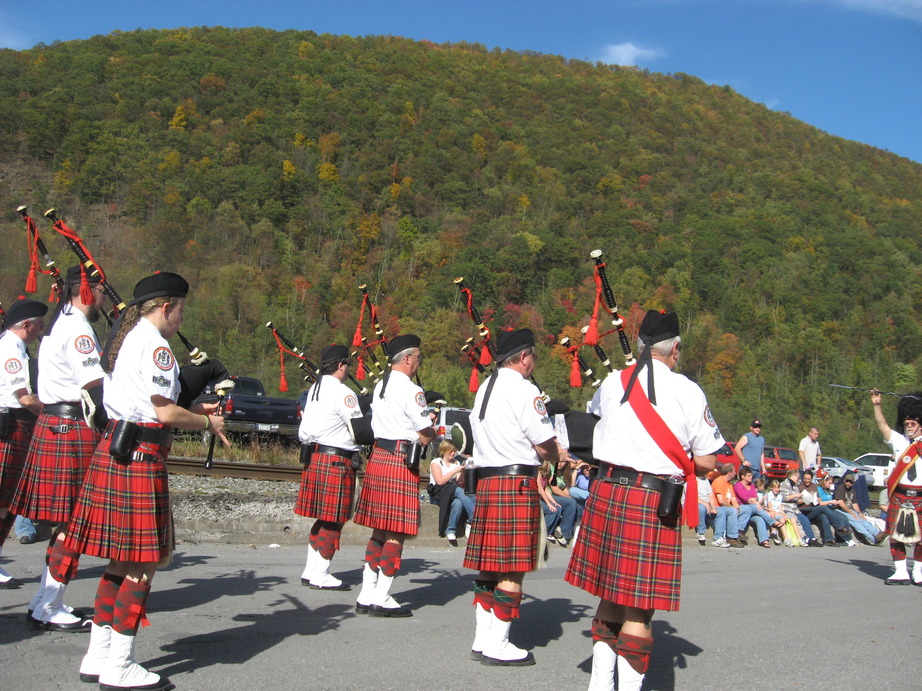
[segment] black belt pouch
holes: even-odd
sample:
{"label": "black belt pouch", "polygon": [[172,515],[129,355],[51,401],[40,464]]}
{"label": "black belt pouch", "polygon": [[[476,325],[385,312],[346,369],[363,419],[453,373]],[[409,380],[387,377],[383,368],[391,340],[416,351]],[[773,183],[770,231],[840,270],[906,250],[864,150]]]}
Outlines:
{"label": "black belt pouch", "polygon": [[661,490],[657,513],[660,518],[675,518],[679,516],[684,487],[685,483],[683,478],[673,476],[665,480],[663,489]]}
{"label": "black belt pouch", "polygon": [[311,458],[315,445],[311,443],[302,443],[300,449],[300,462],[305,468],[309,466]]}
{"label": "black belt pouch", "polygon": [[423,453],[425,447],[417,441],[409,442],[404,461],[407,468],[416,473],[419,473],[420,463]]}
{"label": "black belt pouch", "polygon": [[464,488],[465,494],[472,495],[476,495],[477,479],[478,474],[476,469],[472,467],[465,468],[464,479]]}
{"label": "black belt pouch", "polygon": [[109,452],[111,456],[119,461],[126,463],[131,460],[131,455],[135,447],[135,442],[139,427],[136,423],[126,420],[119,420],[116,424],[111,436]]}
{"label": "black belt pouch", "polygon": [[12,428],[12,423],[13,415],[8,407],[0,407],[0,437],[4,438],[8,436]]}

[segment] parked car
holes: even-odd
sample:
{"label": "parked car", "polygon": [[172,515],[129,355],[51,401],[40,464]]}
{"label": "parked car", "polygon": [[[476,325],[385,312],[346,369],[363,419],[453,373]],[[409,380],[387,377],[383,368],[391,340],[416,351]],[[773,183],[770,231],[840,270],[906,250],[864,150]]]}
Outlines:
{"label": "parked car", "polygon": [[886,481],[888,473],[888,467],[893,457],[889,454],[872,452],[861,455],[852,462],[858,465],[867,466],[871,468],[873,473],[873,479],[872,486],[876,488],[882,488],[886,486]]}
{"label": "parked car", "polygon": [[765,446],[764,451],[764,459],[763,474],[768,479],[777,479],[782,480],[786,479],[787,473],[790,469],[795,469],[802,470],[798,453],[793,449],[783,447],[769,446]]}
{"label": "parked car", "polygon": [[438,456],[438,448],[440,444],[446,437],[450,435],[452,426],[456,423],[468,420],[470,415],[470,409],[458,407],[452,407],[444,406],[439,409],[433,409],[438,411],[438,417],[433,426],[436,433],[436,438],[430,444],[428,448],[428,458],[432,459]]}
{"label": "parked car", "polygon": [[869,466],[863,465],[859,465],[845,458],[822,455],[821,466],[826,474],[838,479],[848,473],[859,474],[864,476],[870,488],[874,483],[874,476],[873,469]]}

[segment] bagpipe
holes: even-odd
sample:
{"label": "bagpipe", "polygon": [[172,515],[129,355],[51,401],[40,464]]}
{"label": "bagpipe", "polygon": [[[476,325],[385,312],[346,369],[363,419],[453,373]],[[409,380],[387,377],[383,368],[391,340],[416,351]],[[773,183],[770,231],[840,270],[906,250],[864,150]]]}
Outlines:
{"label": "bagpipe", "polygon": [[[270,320],[265,327],[272,332],[280,352],[280,366],[281,370],[279,388],[282,393],[288,391],[288,385],[285,377],[284,358],[286,353],[299,360],[299,368],[305,372],[303,380],[312,384],[320,378],[320,368],[311,361],[304,353],[304,349],[298,347],[275,326]],[[360,398],[369,396],[369,391],[350,373],[348,377],[358,391]]]}
{"label": "bagpipe", "polygon": [[[362,294],[362,301],[356,329],[352,341],[352,347],[356,349],[351,353],[357,363],[355,378],[359,380],[364,380],[366,375],[365,357],[369,359],[372,378],[375,383],[381,380],[388,364],[389,356],[386,339],[378,318],[378,311],[368,292],[366,284],[361,284],[359,288]],[[362,333],[362,327],[366,308],[368,308],[369,316],[376,340],[370,343]],[[378,345],[384,357],[383,365],[373,350]]]}
{"label": "bagpipe", "polygon": [[[56,215],[55,208],[50,208],[43,216],[51,221],[55,230],[64,237],[71,249],[77,257],[81,267],[80,297],[86,305],[93,302],[92,290],[89,283],[89,277],[98,277],[104,292],[113,305],[112,315],[102,311],[111,326],[127,306],[117,291],[107,279],[101,266],[92,256],[82,239]],[[188,409],[194,399],[199,396],[209,383],[229,378],[229,373],[222,363],[208,357],[207,353],[194,345],[180,332],[176,333],[189,353],[191,365],[182,367],[180,371],[181,390],[177,404]],[[29,234],[30,247],[34,244],[36,251],[42,255],[46,262],[47,271],[41,271],[53,276],[60,297],[66,287],[59,271],[55,268],[46,246],[40,237],[33,221],[28,215],[25,206],[20,206],[18,210],[25,220]],[[36,269],[30,268],[30,277],[34,277]],[[27,278],[27,291],[31,282]]]}
{"label": "bagpipe", "polygon": [[[48,302],[58,301],[63,296],[65,289],[65,282],[40,235],[34,220],[28,215],[26,206],[22,205],[16,209],[22,216],[27,228],[30,267],[24,291],[31,294],[37,292],[37,273],[51,276],[53,280],[52,290]],[[45,270],[39,266],[39,253],[45,261]]]}
{"label": "bagpipe", "polygon": [[[568,337],[561,338],[560,343],[572,358],[572,366],[570,378],[570,385],[575,388],[582,386],[582,377],[588,378],[593,387],[600,386],[601,380],[594,377],[593,371],[579,353],[579,349],[583,346],[592,347],[596,355],[609,374],[615,371],[607,354],[600,343],[600,339],[612,333],[616,333],[625,358],[625,367],[634,364],[635,360],[630,343],[624,330],[624,319],[619,313],[617,303],[609,283],[604,263],[601,258],[602,250],[591,251],[590,256],[595,262],[594,274],[596,291],[592,315],[589,324],[581,329],[583,336],[583,344],[577,345]],[[611,315],[614,328],[600,335],[598,325],[600,308],[604,302],[605,310]]]}

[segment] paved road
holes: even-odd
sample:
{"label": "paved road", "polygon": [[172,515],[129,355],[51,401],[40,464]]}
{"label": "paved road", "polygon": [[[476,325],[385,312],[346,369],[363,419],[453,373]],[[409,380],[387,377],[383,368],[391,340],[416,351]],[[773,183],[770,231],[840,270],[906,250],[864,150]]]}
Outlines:
{"label": "paved road", "polygon": [[[444,540],[420,539],[408,543],[393,594],[416,611],[414,618],[399,620],[374,619],[353,614],[354,593],[316,592],[299,586],[304,553],[300,545],[181,544],[172,567],[157,574],[148,608],[152,626],[141,631],[137,657],[148,666],[169,676],[182,691],[345,689],[579,689],[588,686],[591,645],[586,635],[595,600],[561,580],[569,550],[554,546],[548,568],[528,576],[521,620],[513,626],[512,641],[535,651],[537,666],[515,669],[487,668],[467,658],[473,630],[472,573],[462,568],[463,549],[447,547]],[[851,689],[913,687],[907,676],[919,664],[921,587],[885,587],[881,580],[890,572],[886,547],[716,549],[685,542],[683,608],[677,613],[658,613],[654,623],[656,643],[645,689]],[[0,560],[5,568],[27,582],[21,590],[0,592],[0,690],[92,689],[78,680],[77,670],[87,642],[86,635],[32,631],[22,617],[40,574],[43,545],[23,546],[11,540]],[[84,557],[78,577],[69,587],[69,604],[90,606],[103,562]],[[357,584],[364,547],[352,539],[334,561],[334,572]]]}

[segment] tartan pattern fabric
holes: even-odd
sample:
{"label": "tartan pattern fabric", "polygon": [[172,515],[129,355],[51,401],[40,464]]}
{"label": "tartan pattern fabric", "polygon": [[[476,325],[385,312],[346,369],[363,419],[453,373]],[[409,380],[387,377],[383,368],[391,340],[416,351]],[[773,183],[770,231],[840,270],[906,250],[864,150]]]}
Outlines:
{"label": "tartan pattern fabric", "polygon": [[508,591],[497,587],[494,590],[494,595],[492,612],[499,621],[506,622],[510,622],[519,617],[520,607],[523,595],[521,591],[517,592]]}
{"label": "tartan pattern fabric", "polygon": [[611,622],[602,620],[598,618],[593,618],[591,626],[591,637],[594,642],[604,642],[609,645],[612,649],[616,649],[617,640],[622,626],[622,622]]}
{"label": "tartan pattern fabric", "polygon": [[921,526],[922,524],[922,496],[908,497],[905,493],[900,491],[899,485],[889,500],[890,506],[887,512],[886,528],[886,532],[893,534],[896,527],[900,505],[907,503],[911,504],[916,510]]}
{"label": "tartan pattern fabric", "polygon": [[645,674],[648,670],[653,644],[653,638],[641,637],[630,635],[620,631],[616,646],[616,651],[619,656],[623,657],[634,670],[639,674]]}
{"label": "tartan pattern fabric", "polygon": [[656,515],[660,493],[644,488],[597,481],[587,501],[580,531],[565,576],[567,582],[607,601],[630,607],[673,611],[678,610],[681,578],[681,526],[675,519],[664,521]]}
{"label": "tartan pattern fabric", "polygon": [[538,542],[542,515],[540,507],[536,479],[519,476],[494,476],[477,481],[477,499],[463,566],[471,569],[504,573],[533,571],[537,565]]}
{"label": "tartan pattern fabric", "polygon": [[380,572],[386,576],[395,576],[400,567],[403,545],[397,542],[391,541],[384,542],[379,561],[379,566]]}
{"label": "tartan pattern fabric", "polygon": [[383,548],[383,542],[372,537],[369,540],[366,547],[365,561],[373,571],[377,572],[379,569],[381,555]]}
{"label": "tartan pattern fabric", "polygon": [[492,581],[483,581],[479,579],[475,581],[473,605],[480,605],[485,611],[489,612],[493,610],[494,596],[494,591],[498,582]]}
{"label": "tartan pattern fabric", "polygon": [[310,463],[303,471],[294,511],[298,515],[341,524],[346,522],[349,518],[356,481],[356,475],[351,466],[351,459],[329,454],[313,453]]}
{"label": "tartan pattern fabric", "polygon": [[[68,520],[81,490],[86,472],[100,438],[98,434],[89,428],[83,420],[76,421],[42,413],[38,420],[14,501],[16,513],[34,520],[43,520],[60,523]],[[69,431],[61,433],[52,432],[51,426],[66,425],[70,427]]]}
{"label": "tartan pattern fabric", "polygon": [[331,522],[322,522],[318,520],[315,524],[316,532],[312,530],[309,540],[309,544],[325,559],[330,560],[339,548],[340,544],[341,531],[338,525]]}
{"label": "tartan pattern fabric", "polygon": [[66,584],[70,582],[76,574],[78,568],[79,554],[67,548],[64,543],[63,539],[56,539],[52,548],[48,556],[48,564],[49,573],[54,580]]}
{"label": "tartan pattern fabric", "polygon": [[11,429],[7,436],[0,439],[0,506],[9,506],[13,499],[24,467],[33,431],[32,426],[18,419],[13,419],[11,423]]}
{"label": "tartan pattern fabric", "polygon": [[149,622],[146,616],[146,604],[151,588],[150,582],[143,582],[135,581],[126,577],[121,584],[115,600],[112,627],[113,631],[130,636],[135,635],[141,625],[148,626]]}
{"label": "tartan pattern fabric", "polygon": [[[157,456],[153,461],[144,460],[125,463],[117,462],[109,453],[110,439],[103,439],[97,448],[87,473],[84,488],[78,500],[69,524],[65,544],[79,553],[120,561],[137,562],[157,562],[171,554],[173,547],[173,535],[167,472],[164,460],[169,451],[168,447],[147,443],[137,446],[138,452]],[[162,427],[158,425],[141,425],[147,427]]]}
{"label": "tartan pattern fabric", "polygon": [[391,453],[379,447],[375,446],[368,461],[358,503],[353,520],[357,524],[376,529],[413,536],[418,533],[420,509],[419,488],[419,475],[410,471],[404,463],[403,456]]}
{"label": "tartan pattern fabric", "polygon": [[114,619],[114,611],[117,595],[122,583],[126,579],[122,576],[118,576],[105,572],[100,580],[95,597],[94,612],[94,623],[98,626],[112,626]]}

